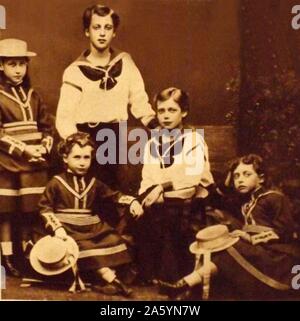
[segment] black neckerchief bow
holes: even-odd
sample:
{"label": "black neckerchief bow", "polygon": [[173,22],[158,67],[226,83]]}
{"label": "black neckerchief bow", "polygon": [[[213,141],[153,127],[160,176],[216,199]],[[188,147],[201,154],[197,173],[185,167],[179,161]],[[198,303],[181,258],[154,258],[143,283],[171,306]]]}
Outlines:
{"label": "black neckerchief bow", "polygon": [[152,157],[160,159],[160,167],[163,168],[167,168],[171,166],[174,162],[174,157],[182,152],[184,141],[184,137],[179,138],[175,138],[175,141],[171,142],[173,141],[163,143],[162,140],[162,136],[158,136],[158,141],[153,141],[151,142],[150,151]]}
{"label": "black neckerchief bow", "polygon": [[123,65],[122,60],[118,60],[114,65],[105,67],[101,67],[93,68],[89,66],[84,65],[80,65],[79,67],[84,76],[93,81],[99,81],[100,79],[100,83],[99,87],[104,90],[109,90],[113,88],[114,88],[117,83],[116,77],[119,77],[122,71],[122,67]]}

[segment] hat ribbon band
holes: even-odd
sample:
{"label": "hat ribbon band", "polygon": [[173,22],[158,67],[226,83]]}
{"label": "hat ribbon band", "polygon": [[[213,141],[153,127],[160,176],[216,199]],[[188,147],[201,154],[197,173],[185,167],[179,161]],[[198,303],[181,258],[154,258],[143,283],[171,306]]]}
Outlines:
{"label": "hat ribbon band", "polygon": [[225,242],[232,237],[230,234],[227,234],[212,240],[206,241],[199,241],[198,239],[197,244],[199,249],[213,249],[218,248],[218,247],[223,245],[224,243]]}
{"label": "hat ribbon band", "polygon": [[86,289],[86,288],[81,278],[80,277],[78,268],[77,264],[72,264],[72,271],[74,276],[74,280],[72,284],[69,289],[69,292],[74,293],[76,292],[77,286],[79,287],[79,291],[85,291]]}
{"label": "hat ribbon band", "polygon": [[54,263],[47,263],[40,261],[40,264],[47,268],[47,269],[51,270],[55,270],[63,267],[69,264],[70,262],[70,257],[74,257],[73,256],[71,253],[68,258],[68,256],[66,256],[59,261]]}

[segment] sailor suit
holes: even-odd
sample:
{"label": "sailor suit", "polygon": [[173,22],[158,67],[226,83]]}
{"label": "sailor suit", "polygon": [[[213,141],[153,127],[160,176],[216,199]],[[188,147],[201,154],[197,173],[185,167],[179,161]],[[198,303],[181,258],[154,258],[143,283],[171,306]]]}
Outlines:
{"label": "sailor suit", "polygon": [[37,92],[32,88],[23,84],[15,85],[10,84],[8,81],[2,80],[0,84],[0,212],[5,212],[7,213],[19,211],[26,212],[31,212],[36,210],[38,201],[40,196],[43,192],[48,179],[47,172],[48,163],[46,158],[44,162],[30,162],[24,155],[24,151],[26,144],[35,145],[44,145],[48,153],[51,151],[53,139],[52,140],[53,124],[51,117],[47,110],[47,106],[43,102]]}
{"label": "sailor suit", "polygon": [[80,249],[79,260],[80,269],[87,270],[92,270],[104,267],[112,267],[131,262],[131,258],[128,252],[127,246],[122,239],[114,229],[104,222],[100,215],[98,215],[101,203],[110,200],[122,205],[130,205],[134,198],[112,190],[100,181],[89,175],[83,176],[77,176],[69,172],[65,172],[61,174],[53,177],[47,185],[46,189],[39,203],[41,216],[46,224],[47,230],[53,233],[57,228],[63,226],[69,236],[75,239]]}
{"label": "sailor suit", "polygon": [[[299,263],[300,254],[299,235],[299,227],[292,216],[289,202],[286,196],[278,191],[259,188],[251,194],[241,207],[239,212],[234,210],[232,200],[226,204],[226,198],[223,202],[225,210],[230,210],[231,214],[227,212],[223,212],[229,228],[234,229],[241,229],[250,235],[250,241],[240,239],[233,247],[221,252],[215,253],[212,259],[218,267],[220,280],[223,283],[227,281],[230,286],[236,290],[241,297],[247,299],[251,298],[258,299],[275,298],[283,297],[284,293],[289,294],[297,293],[291,289],[294,275],[292,272],[292,267]],[[215,291],[218,291],[217,286]]]}
{"label": "sailor suit", "polygon": [[[145,214],[133,225],[138,248],[137,255],[138,261],[141,268],[141,273],[145,279],[159,278],[168,281],[173,281],[179,278],[192,267],[192,256],[187,252],[188,245],[193,235],[191,223],[194,216],[191,210],[195,194],[199,191],[201,195],[207,196],[208,192],[206,188],[214,182],[210,169],[207,146],[201,134],[189,127],[184,131],[177,129],[172,138],[165,135],[159,135],[149,140],[145,146],[144,161],[141,184],[139,192],[141,201],[159,184],[165,189],[158,202],[145,210]],[[201,218],[203,213],[198,213]]]}

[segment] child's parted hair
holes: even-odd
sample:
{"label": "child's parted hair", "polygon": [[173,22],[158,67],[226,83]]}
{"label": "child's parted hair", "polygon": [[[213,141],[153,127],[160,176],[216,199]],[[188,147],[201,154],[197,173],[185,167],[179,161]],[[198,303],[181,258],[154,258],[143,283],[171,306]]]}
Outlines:
{"label": "child's parted hair", "polygon": [[189,95],[184,91],[175,87],[170,87],[168,88],[163,90],[156,95],[155,94],[154,101],[154,107],[157,111],[157,108],[158,102],[163,102],[171,98],[179,105],[183,113],[184,112],[188,112],[190,106]]}
{"label": "child's parted hair", "polygon": [[59,155],[63,157],[63,156],[67,155],[71,152],[74,145],[78,144],[80,147],[91,146],[93,150],[94,153],[95,149],[95,145],[91,138],[89,134],[82,132],[78,132],[69,136],[64,140],[63,140],[59,143],[57,148],[58,152]]}
{"label": "child's parted hair", "polygon": [[233,173],[237,167],[241,164],[252,165],[255,171],[259,176],[262,175],[264,176],[264,185],[268,185],[266,182],[266,171],[264,162],[262,157],[256,154],[250,154],[242,156],[236,158],[229,163],[229,171],[227,172],[231,173],[230,182],[228,182],[230,187],[233,187]]}
{"label": "child's parted hair", "polygon": [[84,31],[88,29],[89,29],[91,23],[92,15],[95,14],[102,17],[109,15],[111,16],[113,22],[114,30],[115,30],[119,27],[120,23],[120,19],[119,15],[115,13],[112,9],[106,6],[99,4],[98,4],[87,8],[84,12],[83,15],[83,23]]}

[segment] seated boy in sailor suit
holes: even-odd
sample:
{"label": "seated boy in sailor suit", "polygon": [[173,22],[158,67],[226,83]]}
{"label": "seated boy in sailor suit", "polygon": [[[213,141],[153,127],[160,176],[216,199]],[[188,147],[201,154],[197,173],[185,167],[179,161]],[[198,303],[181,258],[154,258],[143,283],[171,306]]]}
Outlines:
{"label": "seated boy in sailor suit", "polygon": [[100,203],[107,200],[111,200],[119,204],[128,205],[130,212],[133,216],[139,216],[144,212],[139,202],[133,197],[114,191],[88,173],[92,159],[94,147],[93,143],[90,138],[89,134],[79,132],[70,136],[59,145],[59,153],[62,155],[66,168],[65,172],[52,178],[48,184],[39,204],[40,208],[40,214],[46,224],[46,229],[58,237],[65,238],[67,234],[72,237],[77,243],[80,251],[78,263],[79,271],[90,270],[94,271],[105,281],[116,288],[115,293],[121,293],[128,296],[131,292],[116,276],[115,268],[130,263],[131,261],[127,246],[115,230],[102,220],[98,211]]}
{"label": "seated boy in sailor suit", "polygon": [[147,281],[157,278],[168,280],[174,280],[180,275],[187,265],[188,255],[187,248],[190,231],[189,227],[190,223],[190,201],[195,195],[197,189],[204,196],[208,195],[207,187],[214,183],[210,168],[207,146],[200,131],[190,128],[184,127],[183,122],[188,113],[189,107],[189,97],[183,90],[171,87],[160,92],[156,97],[154,102],[160,129],[152,132],[152,138],[146,143],[144,151],[144,163],[142,171],[142,179],[139,191],[139,198],[146,210],[144,215],[136,221],[135,235],[137,246],[137,256],[140,267],[141,278]]}

